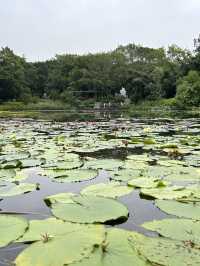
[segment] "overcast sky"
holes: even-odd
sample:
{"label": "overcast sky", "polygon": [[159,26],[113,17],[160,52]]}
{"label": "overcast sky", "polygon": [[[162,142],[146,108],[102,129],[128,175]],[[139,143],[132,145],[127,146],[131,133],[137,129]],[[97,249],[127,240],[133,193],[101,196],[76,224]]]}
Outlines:
{"label": "overcast sky", "polygon": [[8,46],[18,54],[23,55],[30,61],[42,60],[52,58],[55,54],[66,53],[76,53],[81,54],[91,52],[98,52],[111,50],[122,44],[126,44],[134,42],[153,47],[167,46],[170,44],[175,43],[182,47],[191,49],[193,45],[193,38],[197,36],[200,32],[200,0],[0,0],[0,46]]}

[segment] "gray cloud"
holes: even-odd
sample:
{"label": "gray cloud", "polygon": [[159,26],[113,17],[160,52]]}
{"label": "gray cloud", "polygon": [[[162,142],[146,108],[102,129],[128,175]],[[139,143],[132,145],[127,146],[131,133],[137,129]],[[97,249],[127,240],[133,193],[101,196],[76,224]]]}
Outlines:
{"label": "gray cloud", "polygon": [[90,52],[107,51],[115,48],[120,44],[126,44],[133,42],[142,44],[153,47],[167,46],[169,44],[175,43],[183,47],[192,48],[193,43],[192,40],[200,31],[199,27],[200,23],[200,0],[98,0],[4,0],[0,0],[0,46],[8,46],[21,56],[23,53],[28,60],[41,60],[53,57],[57,53],[77,53],[81,54]]}

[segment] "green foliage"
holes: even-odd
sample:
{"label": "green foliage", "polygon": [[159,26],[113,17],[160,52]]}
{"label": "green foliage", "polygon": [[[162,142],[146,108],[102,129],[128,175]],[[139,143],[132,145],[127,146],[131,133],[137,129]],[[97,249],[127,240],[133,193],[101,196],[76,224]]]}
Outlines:
{"label": "green foliage", "polygon": [[184,77],[178,82],[177,93],[176,97],[177,101],[180,105],[198,106],[200,105],[200,76],[198,72],[196,71],[190,71],[187,76]]}
{"label": "green foliage", "polygon": [[[32,102],[36,103],[38,98],[46,100],[61,101],[70,106],[93,107],[95,101],[104,102],[114,102],[119,103],[123,102],[119,94],[120,88],[125,87],[128,95],[132,102],[136,104],[146,101],[151,101],[174,98],[177,92],[177,101],[183,105],[199,105],[199,98],[194,97],[199,93],[199,79],[195,73],[191,74],[189,70],[200,71],[200,60],[199,37],[195,42],[195,49],[193,53],[176,45],[169,46],[167,50],[163,48],[156,49],[134,44],[129,44],[125,46],[120,46],[112,52],[82,55],[56,55],[54,59],[43,62],[29,63],[23,58],[14,54],[14,52],[7,47],[0,50],[0,102],[19,100],[28,105]],[[195,79],[191,78],[192,74]],[[189,97],[194,94],[195,96]]]}

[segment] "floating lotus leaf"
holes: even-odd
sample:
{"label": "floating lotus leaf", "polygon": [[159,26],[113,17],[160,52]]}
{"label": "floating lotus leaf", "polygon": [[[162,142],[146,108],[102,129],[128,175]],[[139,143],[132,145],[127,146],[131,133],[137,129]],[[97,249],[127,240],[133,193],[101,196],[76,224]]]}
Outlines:
{"label": "floating lotus leaf", "polygon": [[43,170],[42,173],[44,175],[53,178],[55,178],[57,182],[79,182],[89,180],[94,178],[98,175],[98,171],[90,169],[83,169],[67,170],[63,170],[49,169],[51,170],[46,169],[48,170]]}
{"label": "floating lotus leaf", "polygon": [[172,169],[172,173],[166,177],[167,180],[178,181],[192,181],[196,182],[200,180],[200,174],[197,169],[196,169],[192,167],[187,167],[178,166],[170,168]]}
{"label": "floating lotus leaf", "polygon": [[109,172],[111,179],[118,181],[125,181],[125,182],[134,178],[136,178],[140,177],[141,173],[141,170],[127,169],[120,169],[122,170],[118,170],[110,173]]}
{"label": "floating lotus leaf", "polygon": [[29,223],[29,227],[28,229],[22,237],[17,240],[17,242],[33,242],[43,240],[46,234],[47,235],[51,238],[55,237],[56,236],[61,236],[69,233],[81,231],[87,229],[94,227],[94,225],[83,225],[72,223],[65,222],[61,220],[59,220],[55,218],[47,218],[49,219],[41,220],[31,220]]}
{"label": "floating lotus leaf", "polygon": [[31,192],[37,189],[37,186],[34,184],[27,183],[23,183],[18,185],[14,184],[10,184],[4,187],[1,187],[0,190],[0,197],[7,197],[14,196],[26,193]]}
{"label": "floating lotus leaf", "polygon": [[84,166],[84,168],[92,169],[96,169],[111,170],[118,169],[123,167],[123,162],[121,160],[113,159],[103,159],[99,160],[95,159],[93,160],[87,161]]}
{"label": "floating lotus leaf", "polygon": [[173,171],[171,168],[168,168],[160,166],[149,166],[141,170],[141,175],[144,177],[158,178],[159,179],[167,177],[174,172]]}
{"label": "floating lotus leaf", "polygon": [[52,205],[52,211],[53,215],[57,217],[66,221],[80,223],[104,223],[109,221],[122,220],[126,220],[128,216],[128,211],[126,207],[122,204],[116,201],[116,200],[100,197],[84,195],[85,196],[73,196],[72,199],[75,203],[57,203]]}
{"label": "floating lotus leaf", "polygon": [[28,222],[24,218],[16,216],[0,214],[0,248],[6,246],[14,241],[23,235],[28,226]]}
{"label": "floating lotus leaf", "polygon": [[167,182],[160,179],[152,178],[144,178],[146,177],[142,178],[143,177],[139,178],[133,179],[128,182],[128,185],[131,186],[141,188],[153,188],[164,187],[169,184]]}
{"label": "floating lotus leaf", "polygon": [[44,162],[42,160],[34,159],[25,159],[20,161],[22,165],[21,167],[23,168],[27,168],[39,166]]}
{"label": "floating lotus leaf", "polygon": [[16,175],[16,171],[13,169],[0,169],[0,179],[3,180],[9,180],[15,177]]}
{"label": "floating lotus leaf", "polygon": [[160,235],[176,240],[184,241],[188,241],[194,244],[200,244],[200,222],[195,221],[186,219],[166,219],[162,220],[144,223],[142,226],[149,230],[155,231],[159,233]]}
{"label": "floating lotus leaf", "polygon": [[144,266],[151,265],[144,258],[140,256],[134,248],[130,245],[129,240],[130,236],[134,238],[134,232],[131,232],[119,229],[108,229],[106,234],[106,238],[104,242],[100,247],[95,249],[95,250],[89,257],[82,260],[76,263],[71,264],[70,266],[112,266],[110,265],[117,266],[134,266],[132,265],[140,266]]}
{"label": "floating lotus leaf", "polygon": [[168,154],[171,154],[176,153],[177,156],[182,156],[187,155],[191,153],[191,150],[187,149],[181,149],[177,148],[179,149],[175,148],[166,148],[162,150]]}
{"label": "floating lotus leaf", "polygon": [[152,145],[156,144],[156,140],[152,138],[145,138],[143,141],[144,144],[147,145]]}
{"label": "floating lotus leaf", "polygon": [[157,200],[156,201],[156,206],[163,211],[169,214],[177,216],[196,220],[200,220],[200,203],[184,203],[176,201]]}
{"label": "floating lotus leaf", "polygon": [[200,265],[200,260],[199,245],[197,247],[189,242],[185,242],[172,240],[163,238],[152,238],[143,236],[138,234],[135,238],[129,238],[135,249],[150,262],[154,265],[171,266],[186,266],[190,265],[192,266],[196,266]]}
{"label": "floating lotus leaf", "polygon": [[15,161],[11,161],[3,163],[0,165],[0,168],[7,169],[9,169],[18,168],[22,166],[22,162],[18,160],[13,160]]}
{"label": "floating lotus leaf", "polygon": [[75,196],[75,194],[71,193],[58,193],[60,194],[56,194],[51,196],[46,197],[44,200],[47,204],[47,205],[51,205],[55,203],[74,203],[73,198],[72,200],[72,196]]}
{"label": "floating lotus leaf", "polygon": [[133,188],[126,186],[122,185],[118,182],[111,182],[109,183],[101,183],[89,186],[83,189],[81,192],[82,195],[89,195],[106,197],[111,198],[115,198],[123,196],[132,192],[133,190]]}
{"label": "floating lotus leaf", "polygon": [[65,161],[70,161],[70,162],[75,160],[79,160],[79,155],[74,153],[65,153],[64,157],[61,158]]}
{"label": "floating lotus leaf", "polygon": [[23,170],[16,171],[16,176],[11,180],[9,181],[19,181],[26,180],[29,176],[28,172],[27,171],[23,169]]}
{"label": "floating lotus leaf", "polygon": [[158,188],[146,189],[141,189],[141,195],[147,196],[158,199],[177,199],[187,197],[191,195],[192,194],[190,190],[187,190],[186,188],[179,186],[177,186],[163,187],[162,186]]}
{"label": "floating lotus leaf", "polygon": [[[39,156],[39,158],[44,159],[48,162],[55,161],[56,161],[58,157],[60,154],[60,152],[58,151],[56,151],[55,147],[54,149],[50,148],[50,149],[46,151]],[[56,147],[53,145],[52,145],[52,146]]]}
{"label": "floating lotus leaf", "polygon": [[168,160],[161,160],[157,163],[161,166],[166,167],[172,168],[170,167],[179,166],[186,166],[186,165],[185,161],[175,160],[170,159]]}
{"label": "floating lotus leaf", "polygon": [[70,232],[62,236],[58,236],[51,239],[50,237],[44,237],[43,241],[39,241],[31,245],[19,254],[15,261],[15,266],[56,266],[67,265],[77,261],[79,261],[88,256],[93,252],[95,246],[101,245],[105,238],[105,232],[104,227],[97,225],[90,228],[86,227],[85,229],[79,230],[76,232]]}
{"label": "floating lotus leaf", "polygon": [[26,159],[26,158],[30,157],[30,153],[28,152],[17,152],[19,153],[14,153],[1,156],[0,157],[0,161],[10,162],[11,161]]}
{"label": "floating lotus leaf", "polygon": [[129,169],[140,170],[144,169],[148,167],[148,164],[144,162],[139,161],[137,162],[133,160],[126,160],[125,163],[124,168]]}
{"label": "floating lotus leaf", "polygon": [[77,159],[73,161],[67,161],[69,160],[63,161],[57,161],[55,165],[52,169],[61,170],[68,170],[80,168],[82,165],[83,167],[83,162]]}
{"label": "floating lotus leaf", "polygon": [[133,160],[139,162],[147,162],[151,161],[151,157],[147,154],[143,154],[141,155],[131,155],[127,156],[128,161],[129,160]]}

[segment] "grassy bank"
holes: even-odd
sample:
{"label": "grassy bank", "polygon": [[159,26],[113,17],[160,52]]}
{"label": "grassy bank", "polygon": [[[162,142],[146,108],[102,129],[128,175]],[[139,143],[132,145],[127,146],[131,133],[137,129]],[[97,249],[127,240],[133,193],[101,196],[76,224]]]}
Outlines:
{"label": "grassy bank", "polygon": [[17,101],[7,102],[0,104],[0,111],[14,111],[33,110],[62,110],[67,109],[72,107],[68,104],[62,102],[62,101],[44,100],[40,100],[34,103],[32,102],[25,104],[27,103]]}
{"label": "grassy bank", "polygon": [[130,105],[123,107],[119,104],[115,103],[114,108],[98,110],[94,110],[94,106],[95,102],[92,98],[88,100],[79,101],[71,104],[60,101],[46,100],[40,100],[35,103],[30,103],[26,104],[22,102],[7,102],[0,105],[0,118],[26,118],[52,120],[57,121],[92,120],[104,118],[129,117],[139,118],[146,117],[152,118],[161,117],[169,117],[173,118],[178,117],[200,117],[200,108],[182,107],[178,106],[175,99],[164,99],[153,101],[146,101],[135,104],[131,103]]}

